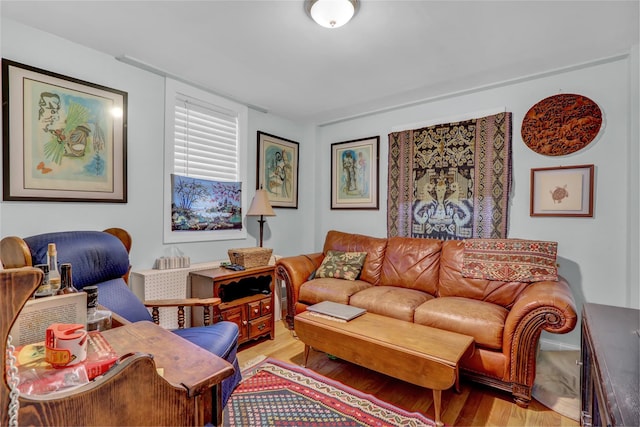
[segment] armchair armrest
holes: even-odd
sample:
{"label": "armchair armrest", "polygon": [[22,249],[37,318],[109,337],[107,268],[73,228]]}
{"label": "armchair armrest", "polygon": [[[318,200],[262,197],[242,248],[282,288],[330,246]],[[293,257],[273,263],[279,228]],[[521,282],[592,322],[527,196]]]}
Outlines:
{"label": "armchair armrest", "polygon": [[221,298],[188,298],[184,299],[175,299],[153,300],[145,301],[144,306],[152,308],[152,316],[154,323],[159,324],[159,307],[178,307],[178,325],[179,329],[184,329],[185,325],[185,318],[184,307],[203,307],[204,325],[208,325],[211,324],[211,314],[210,307],[219,305],[221,302]]}
{"label": "armchair armrest", "polygon": [[293,330],[293,318],[295,315],[295,307],[299,297],[299,290],[301,285],[307,281],[310,276],[321,264],[324,257],[323,253],[315,253],[311,254],[280,258],[276,263],[276,274],[278,279],[284,281],[287,293],[287,313],[286,318],[289,329]]}
{"label": "armchair armrest", "polygon": [[559,277],[557,281],[544,281],[532,283],[525,288],[516,299],[506,319],[503,340],[503,354],[511,354],[510,373],[510,379],[514,384],[514,395],[516,395],[516,384],[527,385],[533,385],[535,373],[537,345],[541,334],[543,330],[553,333],[567,333],[574,329],[577,323],[577,316],[575,304],[569,285],[564,278]]}

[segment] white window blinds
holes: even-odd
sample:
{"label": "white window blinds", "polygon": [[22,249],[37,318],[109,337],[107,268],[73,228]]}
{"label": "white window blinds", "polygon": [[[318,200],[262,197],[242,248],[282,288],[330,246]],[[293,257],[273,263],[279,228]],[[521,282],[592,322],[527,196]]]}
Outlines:
{"label": "white window blinds", "polygon": [[207,103],[176,92],[175,97],[174,144],[174,173],[190,177],[208,179],[219,181],[239,182],[238,119],[238,113]]}
{"label": "white window blinds", "polygon": [[164,207],[163,234],[165,243],[197,242],[201,241],[246,239],[246,229],[199,230],[195,232],[187,232],[172,230],[172,185],[171,176],[175,174],[193,178],[225,182],[241,182],[241,204],[243,212],[247,209],[247,179],[246,154],[247,144],[248,108],[228,99],[177,80],[165,78],[165,89],[164,192]]}

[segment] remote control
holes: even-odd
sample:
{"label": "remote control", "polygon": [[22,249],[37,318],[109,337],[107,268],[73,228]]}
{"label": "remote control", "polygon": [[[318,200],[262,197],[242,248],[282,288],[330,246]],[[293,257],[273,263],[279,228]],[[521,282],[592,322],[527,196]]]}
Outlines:
{"label": "remote control", "polygon": [[245,270],[245,267],[238,264],[233,264],[228,262],[224,262],[220,264],[221,267],[236,271],[241,271]]}

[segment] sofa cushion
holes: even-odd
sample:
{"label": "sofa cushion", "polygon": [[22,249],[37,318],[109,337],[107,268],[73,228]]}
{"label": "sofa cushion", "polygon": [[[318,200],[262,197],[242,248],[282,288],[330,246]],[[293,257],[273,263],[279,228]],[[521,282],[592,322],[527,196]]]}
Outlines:
{"label": "sofa cushion", "polygon": [[360,279],[371,284],[376,284],[380,281],[381,270],[387,244],[387,238],[377,238],[363,235],[341,232],[332,230],[327,233],[323,249],[325,254],[330,250],[336,250],[346,252],[366,252],[367,254],[361,273]]}
{"label": "sofa cushion", "polygon": [[480,278],[491,280],[531,282],[548,280],[557,281],[557,267],[556,262],[557,242],[516,239],[466,239],[464,243],[464,252],[462,272],[463,277]]}
{"label": "sofa cushion", "polygon": [[355,293],[373,286],[371,284],[361,280],[347,280],[331,278],[317,278],[301,284],[298,301],[307,304],[315,304],[324,301],[332,301],[337,303],[348,304],[351,296]]}
{"label": "sofa cushion", "polygon": [[380,285],[387,286],[394,286],[419,290],[435,295],[437,291],[439,268],[439,262],[442,245],[442,240],[401,237],[390,237],[388,241],[385,257],[382,267]]}
{"label": "sofa cushion", "polygon": [[443,242],[440,260],[440,270],[437,297],[464,297],[496,304],[509,309],[520,294],[529,284],[525,282],[514,282],[492,281],[485,279],[466,278],[462,276],[462,268],[464,253],[464,242],[459,240],[452,240]]}
{"label": "sofa cushion", "polygon": [[433,298],[433,296],[425,292],[417,290],[391,286],[374,286],[353,294],[349,300],[349,304],[358,307],[363,308],[370,312],[410,322],[413,322],[414,314],[415,309],[423,303]]}
{"label": "sofa cushion", "polygon": [[356,280],[360,274],[367,254],[366,252],[346,252],[330,250],[327,253],[320,266],[315,273],[315,278],[333,278],[351,280]]}
{"label": "sofa cushion", "polygon": [[416,308],[414,316],[415,323],[455,332],[474,337],[476,345],[497,350],[502,350],[502,344],[503,332],[508,310],[495,304],[459,297],[442,297],[429,300]]}

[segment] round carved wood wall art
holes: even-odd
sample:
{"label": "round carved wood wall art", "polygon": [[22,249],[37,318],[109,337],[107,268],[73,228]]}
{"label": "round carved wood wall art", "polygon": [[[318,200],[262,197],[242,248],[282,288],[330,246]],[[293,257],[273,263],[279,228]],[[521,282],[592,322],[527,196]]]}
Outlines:
{"label": "round carved wood wall art", "polygon": [[555,156],[566,155],[577,151],[585,147],[598,135],[602,122],[602,113],[597,104],[587,97],[574,94],[560,94],[543,99],[528,110],[522,122],[521,133],[523,140],[528,147],[537,153],[549,156]]}

